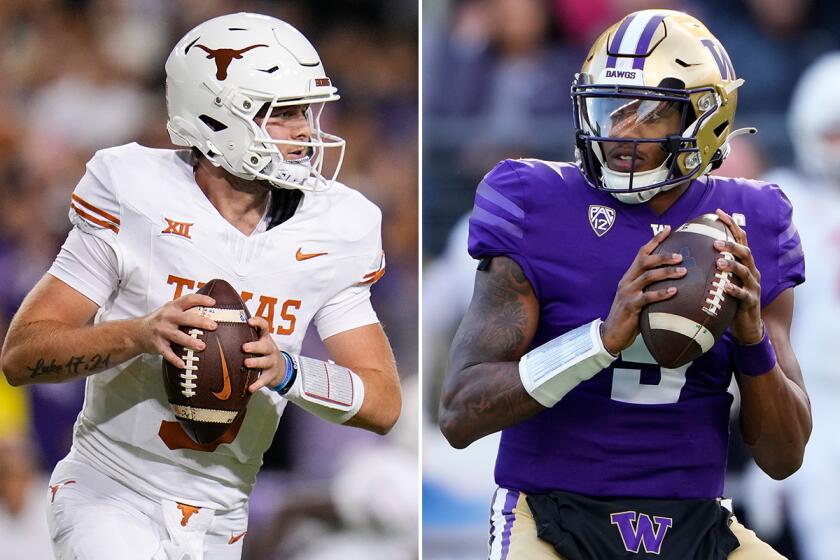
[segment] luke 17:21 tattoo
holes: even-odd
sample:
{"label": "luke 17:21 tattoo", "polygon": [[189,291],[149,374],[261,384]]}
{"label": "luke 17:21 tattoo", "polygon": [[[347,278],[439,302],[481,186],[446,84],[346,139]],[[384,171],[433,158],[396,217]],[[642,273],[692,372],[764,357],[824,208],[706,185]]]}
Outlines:
{"label": "luke 17:21 tattoo", "polygon": [[34,378],[46,375],[67,373],[65,374],[76,375],[87,372],[92,372],[109,367],[110,353],[103,357],[101,354],[97,353],[89,357],[83,356],[73,356],[64,363],[58,363],[54,358],[48,363],[45,358],[41,358],[32,366],[26,366],[30,373],[30,377]]}

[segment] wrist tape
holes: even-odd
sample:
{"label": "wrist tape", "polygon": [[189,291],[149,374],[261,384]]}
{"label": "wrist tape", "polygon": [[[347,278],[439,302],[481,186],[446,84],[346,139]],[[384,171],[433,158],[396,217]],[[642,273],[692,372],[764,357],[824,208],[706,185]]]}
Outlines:
{"label": "wrist tape", "polygon": [[604,348],[600,333],[601,319],[596,319],[549,341],[522,356],[519,363],[519,372],[522,383],[527,392],[544,407],[549,408],[553,406],[582,381],[587,380],[611,364],[618,357],[612,355]]}
{"label": "wrist tape", "polygon": [[290,401],[310,412],[332,423],[342,424],[354,416],[361,407],[364,399],[364,384],[360,377],[349,369],[331,362],[326,362],[302,356],[295,356],[282,351],[287,363],[286,376],[282,382],[273,389]]}

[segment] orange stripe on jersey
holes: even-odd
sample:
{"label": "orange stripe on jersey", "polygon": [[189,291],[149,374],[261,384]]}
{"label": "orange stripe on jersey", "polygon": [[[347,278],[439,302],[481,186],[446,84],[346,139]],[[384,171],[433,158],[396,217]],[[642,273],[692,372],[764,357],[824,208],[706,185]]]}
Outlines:
{"label": "orange stripe on jersey", "polygon": [[383,276],[385,272],[385,266],[384,266],[374,273],[370,273],[364,276],[364,280],[359,284],[363,285],[372,284],[379,280]]}
{"label": "orange stripe on jersey", "polygon": [[99,219],[87,213],[71,203],[71,207],[78,215],[92,223],[111,230],[118,234],[120,229],[115,225],[111,223]]}
{"label": "orange stripe on jersey", "polygon": [[105,211],[93,205],[86,201],[76,194],[72,194],[72,200],[76,202],[83,207],[95,213],[104,218],[108,219],[116,225],[120,225],[120,219]]}
{"label": "orange stripe on jersey", "polygon": [[371,284],[375,282],[384,275],[385,269],[385,263],[384,252],[382,250],[380,260],[380,268],[373,272],[364,275],[362,282],[359,283],[362,285]]}

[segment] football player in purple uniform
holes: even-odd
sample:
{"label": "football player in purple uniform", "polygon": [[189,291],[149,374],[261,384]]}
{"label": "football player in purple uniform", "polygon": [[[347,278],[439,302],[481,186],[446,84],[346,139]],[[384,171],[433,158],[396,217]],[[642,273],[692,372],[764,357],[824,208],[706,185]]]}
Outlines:
{"label": "football player in purple uniform", "polygon": [[[494,474],[498,487],[491,509],[490,558],[503,560],[648,558],[741,560],[782,558],[731,515],[731,506],[722,499],[733,372],[741,392],[740,422],[743,434],[757,464],[774,478],[785,478],[799,468],[811,429],[810,405],[789,335],[795,286],[804,281],[803,254],[788,200],[775,184],[710,176],[728,154],[731,137],[754,129],[733,130],[739,80],[723,47],[701,22],[682,12],[649,9],[626,16],[597,39],[572,87],[577,133],[577,164],[530,160],[501,161],[479,184],[470,224],[469,252],[480,261],[473,299],[453,342],[441,403],[440,427],[454,447],[463,447],[490,433],[503,430]],[[714,214],[729,227],[736,241],[715,241],[716,249],[734,254],[739,261],[718,260],[718,269],[736,274],[743,286],[727,285],[725,295],[739,301],[736,317],[723,338],[696,361],[675,369],[658,367],[639,336],[639,312],[646,304],[674,297],[675,290],[644,290],[653,282],[686,274],[681,254],[651,254],[673,229],[702,214]]]}

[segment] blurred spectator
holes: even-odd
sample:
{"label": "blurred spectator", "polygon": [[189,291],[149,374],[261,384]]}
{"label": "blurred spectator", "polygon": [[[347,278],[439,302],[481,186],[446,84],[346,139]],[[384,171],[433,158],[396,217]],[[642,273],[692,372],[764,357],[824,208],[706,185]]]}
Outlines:
{"label": "blurred spectator", "polygon": [[542,114],[570,113],[566,90],[583,53],[565,54],[552,39],[556,31],[551,25],[549,5],[543,0],[468,0],[459,3],[452,22],[452,33],[435,58],[435,69],[430,77],[430,86],[426,92],[426,105],[435,115],[482,116],[484,120],[475,122],[480,126],[465,132],[470,136],[468,144],[494,142],[531,141],[532,135],[531,122]]}
{"label": "blurred spectator", "polygon": [[424,74],[424,159],[427,163],[424,182],[425,213],[433,218],[425,224],[424,249],[438,251],[449,228],[472,203],[472,190],[481,174],[502,158],[523,156],[561,159],[571,156],[573,143],[569,86],[585,55],[585,48],[569,48],[560,42],[559,31],[553,24],[550,0],[460,0],[452,4],[453,9],[440,20],[423,21],[427,35]]}

